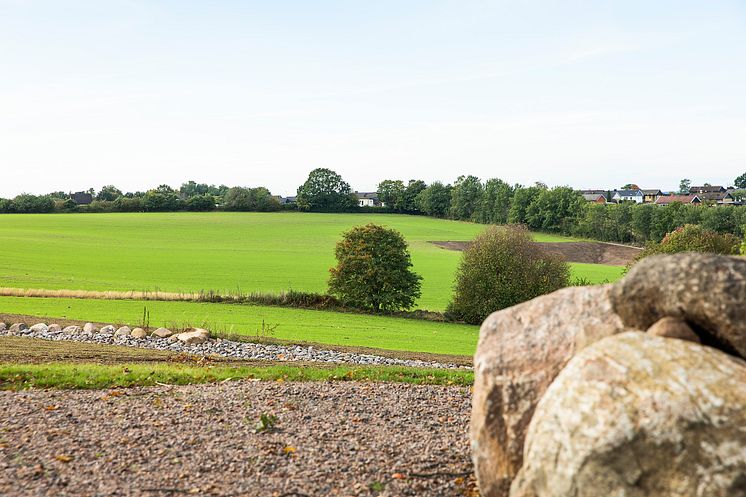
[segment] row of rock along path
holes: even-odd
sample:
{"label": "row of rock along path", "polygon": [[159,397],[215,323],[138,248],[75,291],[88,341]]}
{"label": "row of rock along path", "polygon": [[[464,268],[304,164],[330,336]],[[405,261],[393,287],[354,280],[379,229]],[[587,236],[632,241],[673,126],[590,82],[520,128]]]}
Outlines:
{"label": "row of rock along path", "polygon": [[98,328],[88,322],[84,327],[70,326],[64,328],[54,324],[37,323],[29,327],[24,323],[15,323],[8,325],[0,322],[0,335],[23,336],[47,340],[61,340],[112,345],[120,345],[178,352],[207,356],[215,355],[228,358],[276,361],[295,361],[364,365],[381,365],[447,369],[471,369],[467,366],[433,361],[393,358],[376,355],[321,349],[311,346],[266,344],[236,341],[218,338],[211,338],[207,330],[199,330],[186,333],[175,333],[162,327],[151,333],[134,336],[140,328],[116,327],[109,325]]}

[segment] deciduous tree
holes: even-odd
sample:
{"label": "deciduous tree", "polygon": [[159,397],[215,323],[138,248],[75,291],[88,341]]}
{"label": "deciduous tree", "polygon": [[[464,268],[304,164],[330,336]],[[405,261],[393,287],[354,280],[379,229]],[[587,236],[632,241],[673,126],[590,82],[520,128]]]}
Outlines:
{"label": "deciduous tree", "polygon": [[448,305],[447,313],[450,317],[474,324],[480,324],[491,312],[512,306],[569,285],[569,265],[560,257],[546,252],[532,239],[530,234],[525,228],[517,226],[491,226],[479,235],[464,252],[456,276],[456,285],[452,302]]}
{"label": "deciduous tree", "polygon": [[337,212],[341,212],[353,209],[357,204],[349,184],[343,180],[341,176],[332,170],[324,168],[317,168],[310,173],[305,183],[298,188],[296,200],[299,208],[303,210]]}
{"label": "deciduous tree", "polygon": [[421,294],[420,287],[421,277],[411,270],[412,264],[405,240],[398,231],[373,224],[358,226],[345,233],[342,240],[336,245],[335,253],[337,261],[336,267],[330,269],[329,292],[350,306],[378,311],[387,310],[410,309]]}

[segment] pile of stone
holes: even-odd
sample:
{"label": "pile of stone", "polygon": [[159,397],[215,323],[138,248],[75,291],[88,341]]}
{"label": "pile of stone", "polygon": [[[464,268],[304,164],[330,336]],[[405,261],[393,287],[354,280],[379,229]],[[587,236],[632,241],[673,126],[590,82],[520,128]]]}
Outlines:
{"label": "pile of stone", "polygon": [[57,336],[69,336],[92,337],[96,335],[103,339],[127,337],[139,340],[144,340],[150,337],[155,338],[166,338],[171,342],[180,342],[187,345],[192,345],[204,343],[210,339],[210,333],[207,329],[193,328],[178,333],[165,328],[159,328],[150,333],[140,327],[131,328],[127,326],[116,327],[112,325],[106,325],[99,328],[92,323],[87,323],[82,327],[75,325],[63,327],[57,324],[38,323],[30,327],[24,323],[15,323],[8,326],[0,321],[0,331],[10,335],[17,335],[46,338]]}
{"label": "pile of stone", "polygon": [[614,285],[565,289],[492,314],[482,325],[475,363],[475,383],[471,427],[472,453],[482,497],[713,496],[746,496],[746,360],[746,258],[697,254],[648,257],[633,267],[626,277]]}
{"label": "pile of stone", "polygon": [[445,369],[471,368],[450,363],[394,358],[375,355],[320,349],[312,346],[282,345],[242,342],[212,337],[207,329],[193,328],[178,333],[165,328],[158,328],[150,333],[139,327],[131,328],[127,326],[117,327],[109,325],[98,328],[91,323],[86,323],[83,327],[71,326],[63,328],[56,324],[39,323],[30,327],[23,323],[16,323],[6,327],[5,323],[0,323],[0,335],[16,335],[47,340],[60,340],[93,343],[107,345],[120,345],[208,356],[214,355],[227,358],[272,361],[298,361],[353,364],[360,365],[382,365]]}

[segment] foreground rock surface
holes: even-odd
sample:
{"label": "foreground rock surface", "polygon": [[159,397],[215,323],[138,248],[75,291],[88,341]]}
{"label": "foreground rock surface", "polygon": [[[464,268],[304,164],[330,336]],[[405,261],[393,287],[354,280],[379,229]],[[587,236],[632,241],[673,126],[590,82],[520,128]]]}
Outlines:
{"label": "foreground rock surface", "polygon": [[507,495],[511,481],[521,467],[524,437],[535,407],[546,389],[575,353],[597,340],[621,331],[622,323],[612,310],[609,298],[610,286],[567,288],[492,314],[482,325],[478,347],[474,358],[475,372],[471,433],[473,457],[482,497],[502,497]]}
{"label": "foreground rock surface", "polygon": [[[241,381],[221,384],[130,389],[115,391],[46,391],[0,392],[2,443],[0,450],[0,496],[92,496],[119,495],[151,497],[160,495],[241,496],[409,495],[416,496],[469,496],[474,484],[467,433],[470,394],[467,388],[347,382],[290,383]],[[255,425],[262,412],[277,416],[276,430],[255,434]]]}
{"label": "foreground rock surface", "polygon": [[586,497],[609,496],[640,497],[746,497],[746,362],[711,348],[685,341],[636,332],[627,332],[597,342],[576,355],[547,390],[535,412],[526,439],[525,464],[512,486],[510,497]]}
{"label": "foreground rock surface", "polygon": [[704,343],[712,345],[742,357],[746,357],[746,258],[704,254],[686,253],[672,255],[647,257],[635,265],[624,279],[614,285],[611,296],[614,308],[625,324],[631,328],[645,330],[663,317],[674,317],[685,321],[693,327]]}

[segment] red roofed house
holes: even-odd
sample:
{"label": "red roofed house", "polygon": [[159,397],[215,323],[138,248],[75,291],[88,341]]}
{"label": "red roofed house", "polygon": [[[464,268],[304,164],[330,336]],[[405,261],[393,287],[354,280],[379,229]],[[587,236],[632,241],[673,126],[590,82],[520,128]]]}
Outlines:
{"label": "red roofed house", "polygon": [[655,205],[668,205],[677,202],[685,204],[701,204],[701,201],[697,195],[669,195],[665,196],[660,196],[654,201]]}

